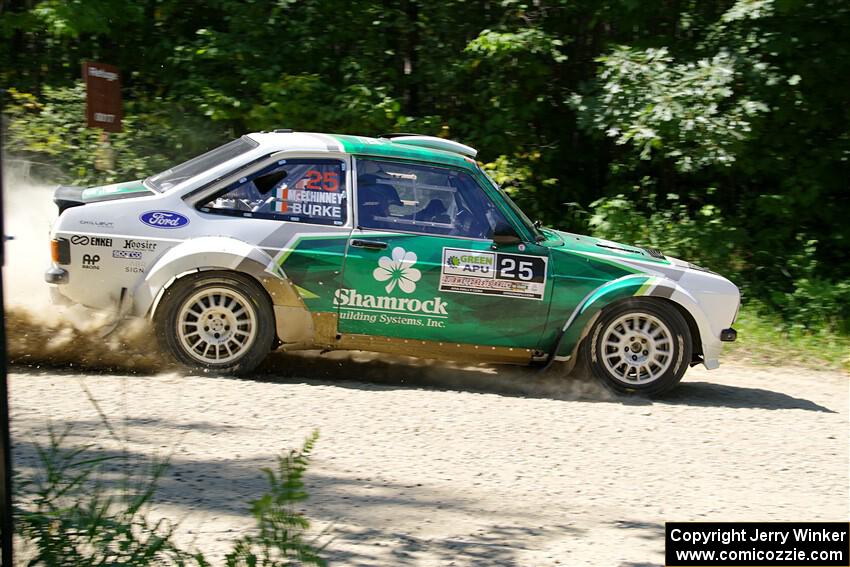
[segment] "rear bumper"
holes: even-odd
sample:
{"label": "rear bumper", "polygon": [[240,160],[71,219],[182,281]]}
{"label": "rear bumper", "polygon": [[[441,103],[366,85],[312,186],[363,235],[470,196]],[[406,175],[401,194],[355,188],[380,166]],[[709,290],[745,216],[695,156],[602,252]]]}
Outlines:
{"label": "rear bumper", "polygon": [[68,283],[69,279],[68,271],[64,269],[54,265],[45,272],[44,277],[45,281],[50,284],[64,284]]}

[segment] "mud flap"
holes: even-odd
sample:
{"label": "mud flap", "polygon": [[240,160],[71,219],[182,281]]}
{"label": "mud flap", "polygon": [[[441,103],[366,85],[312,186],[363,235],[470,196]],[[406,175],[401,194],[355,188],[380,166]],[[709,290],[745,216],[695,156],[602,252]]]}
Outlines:
{"label": "mud flap", "polygon": [[129,313],[132,302],[127,287],[122,287],[120,292],[118,304],[114,320],[104,327],[99,333],[100,338],[106,338],[115,331],[126,316]]}

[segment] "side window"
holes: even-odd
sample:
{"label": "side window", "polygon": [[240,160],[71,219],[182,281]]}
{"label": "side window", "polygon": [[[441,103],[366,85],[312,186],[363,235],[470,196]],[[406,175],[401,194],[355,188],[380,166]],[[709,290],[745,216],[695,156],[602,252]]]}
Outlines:
{"label": "side window", "polygon": [[441,167],[365,159],[357,159],[357,212],[358,226],[366,228],[485,239],[491,238],[497,224],[506,223],[503,216],[472,177],[465,172]]}
{"label": "side window", "polygon": [[199,208],[204,212],[228,215],[330,225],[344,225],[347,219],[345,176],[343,162],[333,159],[290,159],[277,162],[236,182]]}

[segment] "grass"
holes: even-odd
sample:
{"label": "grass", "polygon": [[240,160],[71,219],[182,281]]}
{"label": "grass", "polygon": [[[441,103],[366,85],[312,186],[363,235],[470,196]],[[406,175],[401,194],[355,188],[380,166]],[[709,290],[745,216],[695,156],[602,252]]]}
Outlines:
{"label": "grass", "polygon": [[778,319],[759,313],[754,305],[744,305],[734,326],[738,332],[738,340],[734,343],[727,343],[724,349],[732,358],[756,364],[773,365],[798,365],[814,369],[837,370],[850,373],[850,336],[840,334],[827,330],[813,331],[797,328],[789,328]]}
{"label": "grass", "polygon": [[[18,554],[28,559],[27,565],[66,567],[109,565],[140,567],[172,565],[176,567],[209,567],[213,564],[199,551],[188,551],[180,548],[172,541],[177,525],[165,519],[150,521],[149,516],[158,482],[166,471],[167,462],[155,460],[145,472],[137,475],[135,464],[124,457],[99,456],[95,445],[65,447],[70,428],[58,433],[48,426],[49,445],[36,444],[40,464],[34,472],[15,477],[15,508],[17,530],[22,539]],[[308,497],[303,480],[319,433],[314,431],[301,448],[279,456],[277,469],[263,468],[269,484],[267,492],[249,504],[257,526],[234,542],[232,549],[224,558],[226,567],[255,567],[326,566],[326,561],[319,555],[325,545],[318,546],[318,536],[308,541],[309,520],[298,508]],[[125,471],[120,490],[111,489],[104,481],[113,471],[107,468],[110,461]],[[120,441],[94,398],[89,396],[111,435]]]}

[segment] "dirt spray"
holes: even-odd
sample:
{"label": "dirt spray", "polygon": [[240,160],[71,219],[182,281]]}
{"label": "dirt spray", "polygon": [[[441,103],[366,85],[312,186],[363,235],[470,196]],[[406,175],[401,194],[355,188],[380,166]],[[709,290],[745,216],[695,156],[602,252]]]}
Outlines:
{"label": "dirt spray", "polygon": [[52,198],[56,184],[39,181],[30,176],[25,163],[13,161],[4,178],[5,231],[12,239],[6,242],[6,264],[4,272],[5,300],[9,357],[12,364],[79,366],[145,371],[157,370],[163,366],[162,359],[144,321],[140,320],[127,322],[110,334],[112,314],[86,309],[80,306],[64,307],[52,305],[49,287],[42,277],[50,262],[50,230],[58,212]]}

